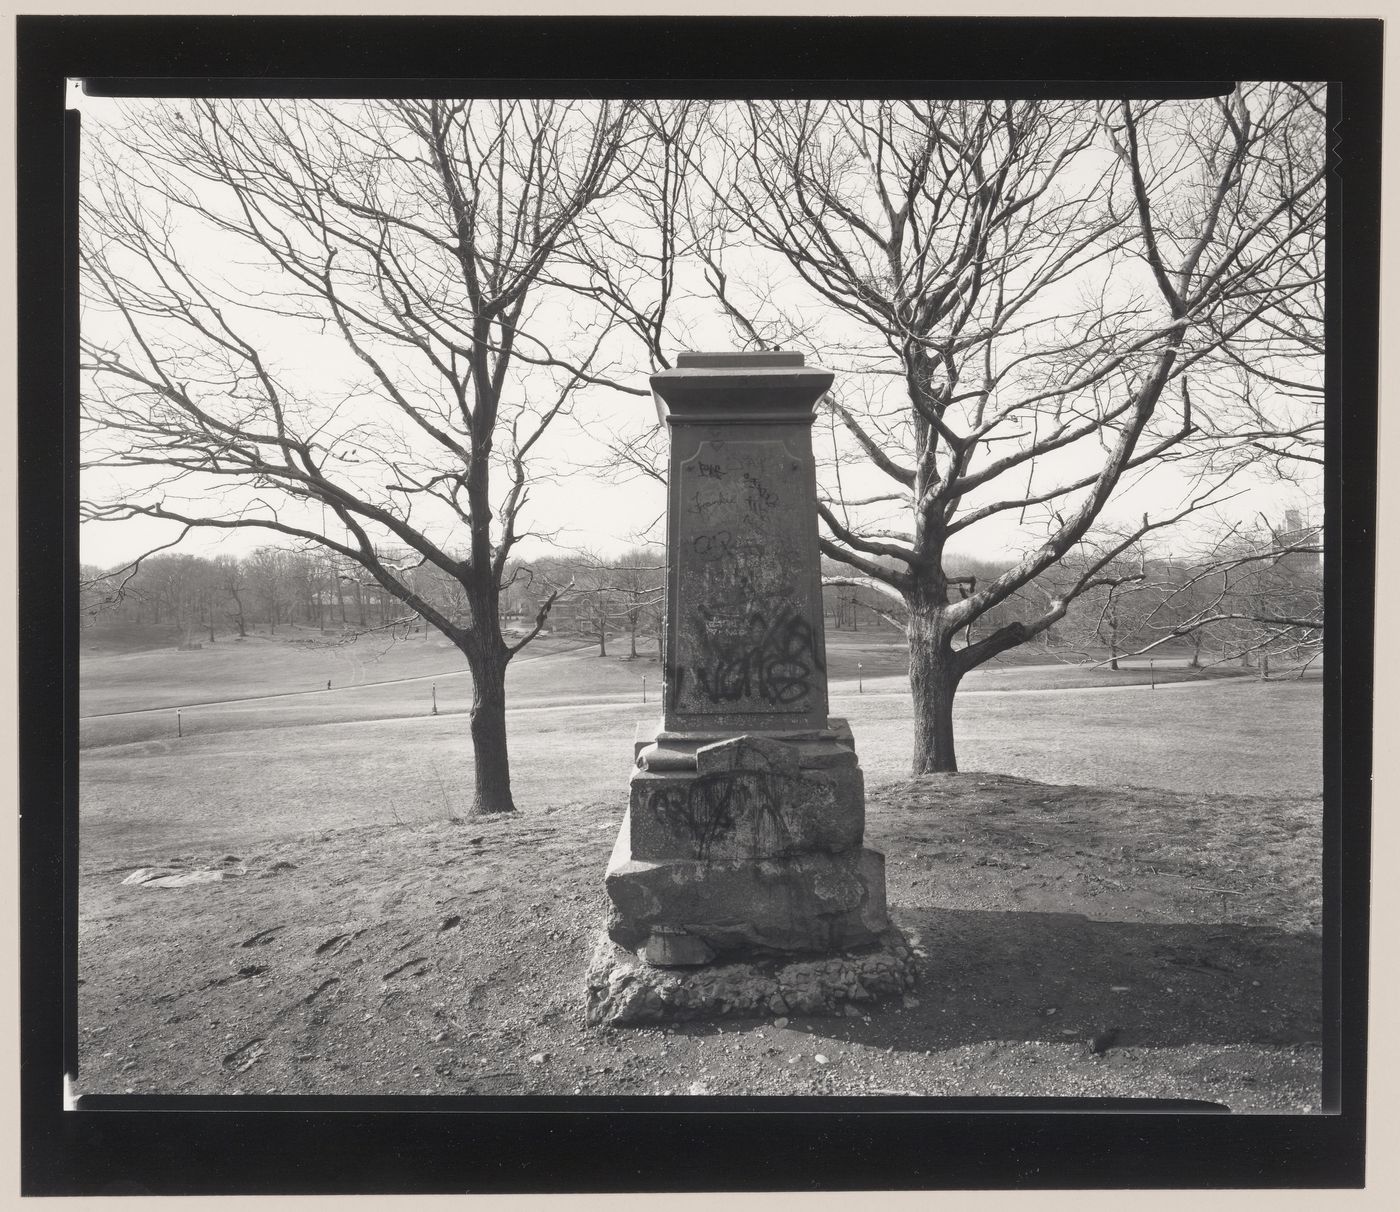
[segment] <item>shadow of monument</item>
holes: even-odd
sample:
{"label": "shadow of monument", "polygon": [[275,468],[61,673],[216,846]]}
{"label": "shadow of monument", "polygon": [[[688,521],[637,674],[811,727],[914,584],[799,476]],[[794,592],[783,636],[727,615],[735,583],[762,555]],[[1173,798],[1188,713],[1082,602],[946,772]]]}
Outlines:
{"label": "shadow of monument", "polygon": [[1078,914],[895,907],[891,914],[922,953],[915,1004],[876,1009],[869,1018],[805,1019],[813,1035],[899,1050],[938,1050],[1003,1041],[1085,1044],[1111,1030],[1114,1047],[1155,1047],[1251,1045],[1277,1047],[1321,1042],[1321,941],[1318,935],[1291,933],[1260,925],[1153,923],[1092,920]]}

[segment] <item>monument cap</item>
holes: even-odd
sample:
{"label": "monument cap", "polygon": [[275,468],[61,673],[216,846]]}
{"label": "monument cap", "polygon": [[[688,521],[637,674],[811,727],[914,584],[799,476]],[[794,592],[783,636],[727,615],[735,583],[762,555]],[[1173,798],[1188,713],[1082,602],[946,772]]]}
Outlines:
{"label": "monument cap", "polygon": [[676,367],[680,369],[703,367],[712,368],[804,367],[804,356],[799,351],[740,351],[712,352],[684,351],[677,356]]}
{"label": "monument cap", "polygon": [[659,424],[704,423],[714,420],[742,423],[812,422],[816,404],[834,380],[834,373],[823,368],[806,366],[802,353],[782,351],[725,352],[686,351],[678,355],[675,367],[650,376]]}

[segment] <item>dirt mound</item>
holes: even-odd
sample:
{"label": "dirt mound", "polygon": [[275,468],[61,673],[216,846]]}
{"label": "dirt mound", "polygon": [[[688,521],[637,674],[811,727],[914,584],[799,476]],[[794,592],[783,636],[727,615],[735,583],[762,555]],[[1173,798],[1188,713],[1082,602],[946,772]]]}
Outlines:
{"label": "dirt mound", "polygon": [[222,871],[216,883],[123,883],[134,867],[84,871],[80,894],[80,1093],[794,1094],[1147,1096],[1208,1099],[1238,1110],[1317,1111],[1320,1079],[1320,801],[1309,799],[1196,796],[1152,790],[1067,787],[991,775],[955,775],[887,785],[869,793],[867,839],[887,853],[891,913],[915,946],[920,978],[915,995],[857,1017],[730,1020],[716,1025],[605,1030],[584,1025],[584,972],[603,920],[602,877],[622,803],[577,804],[515,818],[326,831],[251,854],[180,855],[171,869]]}

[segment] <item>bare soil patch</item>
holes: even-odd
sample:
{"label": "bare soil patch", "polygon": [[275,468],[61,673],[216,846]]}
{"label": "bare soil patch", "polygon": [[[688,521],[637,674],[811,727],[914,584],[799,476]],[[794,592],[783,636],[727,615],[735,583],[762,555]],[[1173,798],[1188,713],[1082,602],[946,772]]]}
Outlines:
{"label": "bare soil patch", "polygon": [[1181,1097],[1213,1100],[1240,1112],[1319,1110],[1321,801],[1314,795],[1214,795],[1155,789],[1055,785],[999,775],[968,774],[887,784],[869,792],[867,838],[887,853],[891,912],[919,949],[920,987],[913,998],[846,1019],[739,1020],[666,1029],[597,1030],[583,1025],[583,973],[603,919],[602,878],[624,797],[549,807],[511,819],[435,820],[326,829],[231,852],[172,850],[159,865],[223,872],[222,880],[171,887],[122,883],[139,864],[91,855],[80,876],[80,1093],[590,1095],[1068,1095]]}

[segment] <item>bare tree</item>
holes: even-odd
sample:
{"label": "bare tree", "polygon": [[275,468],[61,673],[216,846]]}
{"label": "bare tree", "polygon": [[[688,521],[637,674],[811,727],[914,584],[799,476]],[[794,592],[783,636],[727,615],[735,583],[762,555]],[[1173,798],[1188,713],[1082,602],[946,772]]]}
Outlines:
{"label": "bare tree", "polygon": [[638,634],[646,632],[659,633],[660,611],[665,591],[665,560],[658,552],[635,548],[608,562],[600,572],[615,605],[614,612],[616,619],[627,628],[629,640],[629,660],[638,658],[637,642]]}
{"label": "bare tree", "polygon": [[1133,654],[1161,592],[1149,569],[1146,553],[1140,546],[1131,546],[1102,561],[1102,548],[1118,548],[1119,536],[1105,536],[1097,548],[1078,552],[1062,561],[1060,570],[1071,585],[1079,583],[1085,564],[1097,565],[1097,571],[1072,599],[1063,619],[1059,640],[1062,647],[1076,651],[1084,658],[1096,659],[1105,652],[1110,670],[1119,670],[1119,658]]}
{"label": "bare tree", "polygon": [[1307,670],[1321,654],[1324,622],[1323,551],[1319,527],[1305,525],[1292,513],[1281,526],[1228,524],[1204,538],[1195,554],[1176,563],[1173,577],[1160,579],[1155,602],[1142,621],[1145,638],[1133,655],[1149,652],[1178,638],[1192,644],[1198,661],[1205,650],[1212,663],[1237,660],[1246,665],[1257,663],[1266,677],[1272,660],[1275,670]]}
{"label": "bare tree", "polygon": [[598,657],[607,657],[607,638],[620,613],[620,607],[607,564],[593,553],[583,553],[579,559],[579,569],[573,579],[574,587],[571,595],[575,604],[575,621],[580,631],[589,635],[598,643]]}
{"label": "bare tree", "polygon": [[[1241,348],[1306,298],[1323,206],[1324,143],[1315,90],[1260,85],[1201,102],[757,103],[713,129],[731,153],[725,168],[710,175],[714,194],[759,247],[781,258],[831,321],[814,329],[810,309],[730,294],[725,303],[742,343],[803,348],[846,373],[828,403],[831,426],[861,465],[842,455],[828,471],[822,551],[852,569],[850,580],[884,589],[906,612],[915,718],[914,773],[956,770],[952,700],[967,671],[1054,626],[1074,598],[1104,583],[1117,559],[1148,535],[1216,502],[1238,465],[1201,478],[1178,506],[1146,516],[1111,543],[1094,546],[1093,529],[1111,499],[1172,455],[1186,456],[1210,440],[1193,415],[1194,368]],[[953,574],[946,548],[978,525],[1010,517],[1040,526],[1039,540],[1013,566],[985,581]],[[1096,551],[1033,609],[1034,587],[1073,550]],[[1028,608],[1018,617],[966,639],[973,625],[1015,598]]]}
{"label": "bare tree", "polygon": [[[513,550],[525,534],[525,511],[546,432],[584,383],[609,384],[613,312],[584,306],[552,267],[580,237],[581,222],[625,178],[636,118],[632,104],[432,100],[374,103],[200,101],[149,105],[87,135],[83,208],[85,467],[124,476],[120,493],[85,503],[87,519],[158,518],[205,529],[259,527],[326,548],[451,639],[466,657],[474,682],[475,811],[512,811],[503,680],[508,662],[543,627],[552,599],[545,600],[529,633],[508,644],[500,628],[499,595]],[[380,557],[385,546],[397,546],[459,585],[470,609],[452,617],[415,589],[404,565]]]}
{"label": "bare tree", "polygon": [[246,567],[237,557],[225,555],[214,558],[214,582],[225,601],[233,604],[233,610],[225,612],[233,622],[239,637],[245,637],[247,633],[243,595],[249,591],[249,581]]}

